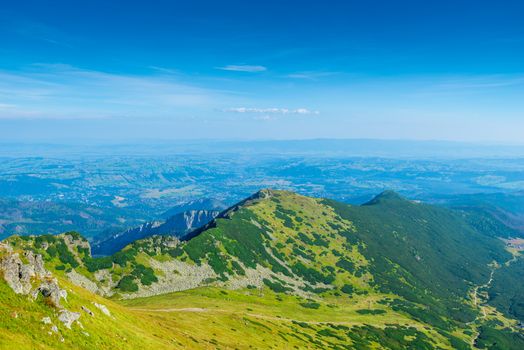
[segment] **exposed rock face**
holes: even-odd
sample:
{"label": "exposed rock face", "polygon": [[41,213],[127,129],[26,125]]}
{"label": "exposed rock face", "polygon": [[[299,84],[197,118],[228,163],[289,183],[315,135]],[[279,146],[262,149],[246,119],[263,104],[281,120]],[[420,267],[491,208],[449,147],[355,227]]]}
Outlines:
{"label": "exposed rock face", "polygon": [[34,270],[32,270],[22,263],[18,253],[13,254],[8,254],[1,259],[0,264],[0,269],[3,273],[4,279],[7,283],[13,290],[16,294],[28,294],[32,288],[30,278],[34,276]]}
{"label": "exposed rock face", "polygon": [[149,286],[141,286],[137,293],[123,295],[123,298],[131,298],[151,296],[195,288],[205,284],[205,281],[218,277],[209,264],[203,263],[201,265],[191,264],[176,260],[161,262],[151,258],[150,263],[152,268],[163,272],[161,276],[157,276],[159,281]]}
{"label": "exposed rock face", "polygon": [[60,314],[58,318],[68,329],[71,329],[72,324],[80,318],[80,313],[70,311],[65,309],[60,311]]}
{"label": "exposed rock face", "polygon": [[67,291],[60,289],[60,288],[56,279],[48,278],[42,282],[38,288],[33,291],[32,295],[35,300],[39,293],[46,297],[52,305],[58,308],[62,308],[60,302],[62,298],[67,299]]}
{"label": "exposed rock face", "polygon": [[88,249],[89,255],[91,255],[91,247],[88,241],[87,241],[83,239],[77,239],[70,234],[67,233],[63,235],[64,242],[72,253],[75,254],[75,248],[79,247],[81,248]]}
{"label": "exposed rock face", "polygon": [[122,249],[133,241],[146,238],[157,235],[164,235],[181,238],[194,229],[202,226],[208,223],[218,216],[221,211],[215,210],[203,210],[190,210],[178,213],[167,218],[165,222],[157,221],[148,222],[141,225],[115,234],[102,241],[96,242],[93,246],[93,250],[95,254],[104,255],[110,255]]}
{"label": "exposed rock face", "polygon": [[74,284],[84,288],[94,293],[97,293],[104,294],[99,291],[99,288],[96,283],[90,280],[86,277],[80,274],[74,270],[73,270],[67,273],[67,275],[68,279]]}
{"label": "exposed rock face", "polygon": [[45,270],[42,256],[29,251],[24,253],[24,257],[28,260],[29,264],[24,264],[18,253],[13,253],[8,249],[3,249],[8,253],[1,258],[0,259],[0,269],[3,273],[3,277],[10,287],[18,294],[27,294],[32,290],[31,278],[43,278],[49,274],[49,272]]}
{"label": "exposed rock face", "polygon": [[36,276],[40,278],[46,276],[51,274],[45,269],[43,259],[41,255],[39,254],[35,254],[31,251],[28,251],[24,253],[24,254],[28,261],[30,266],[34,267],[34,272]]}
{"label": "exposed rock face", "polygon": [[115,293],[113,288],[117,286],[118,280],[114,282],[111,274],[109,270],[105,269],[106,270],[100,270],[96,272],[94,274],[96,281],[101,282],[98,286],[97,284],[98,292],[99,294],[106,297],[111,296]]}
{"label": "exposed rock face", "polygon": [[12,248],[9,244],[2,242],[0,242],[0,251],[12,252]]}
{"label": "exposed rock face", "polygon": [[[41,294],[49,304],[59,309],[60,314],[58,318],[67,328],[71,329],[72,324],[76,321],[80,325],[79,321],[80,313],[70,311],[62,308],[61,299],[67,299],[67,292],[60,288],[57,279],[52,277],[51,273],[45,269],[44,263],[42,256],[31,251],[24,252],[21,258],[19,253],[13,251],[12,247],[4,243],[0,243],[0,274],[15,293],[19,294],[30,295],[35,299]],[[43,317],[42,322],[46,325],[52,325],[49,334],[58,333],[58,329],[52,322],[51,317]],[[84,311],[92,316],[94,315],[89,309],[82,307]],[[34,289],[33,284],[39,286]]]}
{"label": "exposed rock face", "polygon": [[[67,292],[59,288],[57,280],[51,277],[50,272],[45,269],[42,256],[31,251],[24,252],[23,256],[28,263],[26,265],[20,257],[19,253],[13,253],[11,247],[2,243],[0,250],[6,253],[0,259],[0,270],[5,280],[15,293],[24,295],[31,294],[35,300],[40,293],[49,300],[52,305],[59,308],[61,307],[60,300],[67,297]],[[36,280],[41,280],[40,286],[33,290],[33,284]]]}

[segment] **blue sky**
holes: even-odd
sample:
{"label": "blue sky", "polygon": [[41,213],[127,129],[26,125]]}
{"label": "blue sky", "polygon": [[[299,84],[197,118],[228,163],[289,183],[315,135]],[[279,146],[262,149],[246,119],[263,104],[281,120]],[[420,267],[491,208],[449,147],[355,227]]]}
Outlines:
{"label": "blue sky", "polygon": [[93,1],[22,1],[3,3],[0,12],[0,138],[5,141],[39,141],[168,139],[272,139],[339,138],[431,139],[522,143],[524,128],[524,1],[510,1],[253,1]]}

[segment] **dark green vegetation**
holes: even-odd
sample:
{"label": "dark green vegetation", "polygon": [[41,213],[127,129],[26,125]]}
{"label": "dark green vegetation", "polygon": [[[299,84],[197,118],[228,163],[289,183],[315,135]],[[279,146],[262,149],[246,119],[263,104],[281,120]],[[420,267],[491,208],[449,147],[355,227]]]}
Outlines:
{"label": "dark green vegetation", "polygon": [[476,347],[481,349],[500,350],[521,350],[524,343],[524,335],[521,333],[510,332],[512,331],[508,329],[498,329],[492,326],[487,325],[480,328],[480,334],[478,340],[477,338]]}
{"label": "dark green vegetation", "polygon": [[[424,349],[441,348],[468,349],[473,342],[486,348],[497,349],[509,343],[514,348],[524,348],[524,340],[519,333],[516,320],[522,317],[523,299],[521,284],[511,282],[520,279],[524,266],[521,258],[510,253],[494,231],[501,225],[489,220],[473,220],[465,213],[407,200],[392,192],[384,192],[363,206],[353,206],[334,201],[305,197],[290,192],[263,190],[226,211],[187,241],[179,242],[168,237],[158,237],[137,241],[111,256],[99,258],[91,257],[83,239],[73,232],[61,237],[50,236],[11,239],[13,243],[41,252],[58,272],[76,271],[93,281],[95,273],[107,273],[115,284],[112,288],[115,298],[122,294],[133,295],[162,282],[164,290],[186,287],[197,274],[205,274],[208,278],[196,280],[192,286],[217,286],[261,293],[276,293],[276,300],[282,301],[285,295],[297,297],[294,313],[308,315],[337,314],[337,308],[348,307],[351,316],[359,326],[349,326],[347,320],[315,328],[315,339],[309,332],[300,340],[313,342],[319,339],[335,344],[349,342],[357,349],[374,348],[377,343],[388,349]],[[186,273],[179,283],[165,275]],[[497,309],[488,307],[480,296],[486,292],[489,296],[489,303]],[[301,324],[301,319],[288,315],[302,328],[312,326],[308,323]],[[279,333],[279,337],[289,340],[290,334]],[[231,298],[227,292],[221,291],[223,299]],[[488,285],[492,273],[495,279]],[[372,322],[381,322],[380,328]]]}
{"label": "dark green vegetation", "polygon": [[[415,317],[424,319],[429,322],[437,323],[443,328],[451,327],[450,322],[465,323],[473,321],[476,314],[474,309],[464,304],[463,300],[472,285],[482,284],[489,279],[490,269],[488,265],[494,261],[501,264],[512,257],[505,251],[503,242],[483,235],[470,226],[457,214],[445,209],[408,201],[391,192],[385,192],[364,206],[349,206],[331,201],[324,202],[334,208],[343,219],[351,220],[355,225],[355,230],[351,232],[341,232],[356,243],[366,247],[362,251],[366,258],[375,260],[370,267],[374,280],[373,285],[382,291],[396,294],[415,304],[405,303],[397,306]],[[425,305],[424,311],[414,304]]]}
{"label": "dark green vegetation", "polygon": [[[495,273],[495,277],[490,289],[488,291],[490,298],[489,303],[508,316],[514,318],[524,321],[524,283],[522,283],[522,279],[524,276],[524,259],[517,259]],[[521,280],[515,280],[520,276]]]}

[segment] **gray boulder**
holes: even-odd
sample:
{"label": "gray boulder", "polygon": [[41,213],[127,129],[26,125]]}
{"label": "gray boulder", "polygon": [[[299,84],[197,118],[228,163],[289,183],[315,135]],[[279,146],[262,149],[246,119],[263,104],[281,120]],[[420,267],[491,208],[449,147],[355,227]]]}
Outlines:
{"label": "gray boulder", "polygon": [[62,298],[67,299],[67,291],[60,289],[60,288],[56,279],[47,278],[43,280],[39,287],[34,290],[32,295],[35,300],[38,296],[40,294],[46,298],[48,298],[49,302],[54,306],[58,308],[62,307],[60,302]]}
{"label": "gray boulder", "polygon": [[64,310],[60,310],[60,314],[58,318],[68,329],[71,329],[72,324],[80,318],[80,313],[74,312],[68,311],[70,310],[62,309]]}
{"label": "gray boulder", "polygon": [[88,314],[93,317],[94,317],[94,313],[91,310],[84,306],[81,306],[81,309]]}
{"label": "gray boulder", "polygon": [[45,268],[42,256],[31,251],[24,252],[24,257],[28,262],[28,264],[24,264],[18,253],[12,253],[12,248],[6,244],[1,244],[0,249],[7,253],[0,260],[0,270],[3,274],[4,279],[16,294],[29,294],[32,288],[31,280],[35,277],[42,278],[49,275],[49,273]]}
{"label": "gray boulder", "polygon": [[32,287],[31,282],[31,278],[35,276],[34,268],[32,266],[23,264],[20,258],[18,252],[13,254],[8,254],[1,259],[0,264],[0,269],[3,273],[4,279],[7,283],[13,290],[16,294],[28,294],[31,290]]}
{"label": "gray boulder", "polygon": [[32,266],[37,277],[42,278],[49,275],[50,273],[45,269],[43,260],[42,255],[38,254],[34,254],[32,251],[28,251],[24,253],[24,254],[28,261],[30,266]]}
{"label": "gray boulder", "polygon": [[99,309],[100,310],[107,316],[111,316],[111,314],[107,307],[105,305],[94,302],[93,301],[93,305]]}

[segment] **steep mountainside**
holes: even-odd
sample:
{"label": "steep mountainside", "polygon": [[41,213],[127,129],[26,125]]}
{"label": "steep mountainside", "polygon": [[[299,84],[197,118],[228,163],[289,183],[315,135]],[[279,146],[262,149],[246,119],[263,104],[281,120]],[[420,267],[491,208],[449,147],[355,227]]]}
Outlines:
{"label": "steep mountainside", "polygon": [[215,218],[221,212],[214,210],[189,210],[170,216],[166,221],[154,221],[145,223],[137,227],[129,229],[125,231],[114,234],[104,239],[93,244],[93,253],[97,255],[110,255],[115,253],[134,241],[157,235],[167,235],[179,238],[183,237],[194,229],[203,226]]}
{"label": "steep mountainside", "polygon": [[487,193],[463,195],[451,196],[442,200],[449,207],[462,210],[465,212],[476,214],[488,214],[499,222],[504,224],[510,230],[507,235],[524,237],[524,191],[511,193]]}
{"label": "steep mountainside", "polygon": [[[467,349],[473,346],[494,349],[521,349],[524,345],[524,338],[518,326],[518,296],[505,297],[503,288],[497,287],[497,276],[516,277],[512,269],[522,258],[507,251],[503,241],[471,224],[462,213],[407,200],[392,192],[385,192],[363,206],[352,206],[329,200],[305,197],[286,191],[262,190],[251,197],[226,210],[204,227],[193,232],[181,241],[174,237],[156,236],[134,242],[111,256],[92,259],[88,243],[75,232],[59,236],[15,237],[8,240],[10,245],[42,254],[48,267],[60,276],[95,293],[116,299],[126,299],[126,305],[136,308],[170,310],[179,308],[178,293],[157,297],[152,296],[203,287],[225,289],[220,292],[238,301],[258,293],[259,297],[270,295],[296,306],[290,310],[308,309],[307,316],[280,309],[263,317],[286,318],[296,322],[313,318],[334,322],[331,330],[317,330],[350,347],[364,349],[371,344],[363,345],[351,336],[356,330],[347,328],[369,326],[374,330],[362,329],[361,339],[369,338],[386,348],[401,349],[410,347],[419,349],[444,348]],[[195,307],[207,310],[216,300],[207,296],[202,300],[191,299]],[[410,339],[416,343],[390,345],[390,339]],[[393,329],[377,335],[375,328],[385,324]],[[412,334],[401,335],[403,326],[413,327]],[[491,301],[490,288],[497,292],[497,297]],[[313,327],[308,322],[303,327]]]}
{"label": "steep mountainside", "polygon": [[183,212],[207,210],[208,211],[221,211],[226,209],[227,205],[220,201],[213,199],[207,198],[199,199],[192,201],[179,204],[174,206],[162,214],[161,217],[167,219],[175,215]]}
{"label": "steep mountainside", "polygon": [[[21,249],[16,245],[0,244],[0,349],[32,350],[37,349],[157,349],[264,348],[335,348],[351,343],[375,346],[379,338],[395,347],[411,344],[428,344],[429,338],[428,331],[412,327],[408,318],[396,318],[397,325],[386,325],[386,317],[372,326],[355,325],[342,318],[349,315],[363,323],[367,316],[356,313],[354,308],[336,309],[323,307],[313,315],[295,298],[266,292],[262,295],[248,291],[238,292],[210,289],[189,291],[178,295],[164,295],[160,298],[138,299],[124,306],[119,303],[104,298],[73,284],[58,270],[53,273],[45,269],[40,255]],[[72,243],[76,238],[63,235],[60,239]],[[173,310],[165,309],[166,301]],[[407,338],[398,340],[388,335]],[[338,320],[333,324],[325,320]],[[219,308],[216,312],[207,308]],[[346,334],[351,329],[351,338]],[[296,321],[293,317],[299,317],[300,321]]]}

